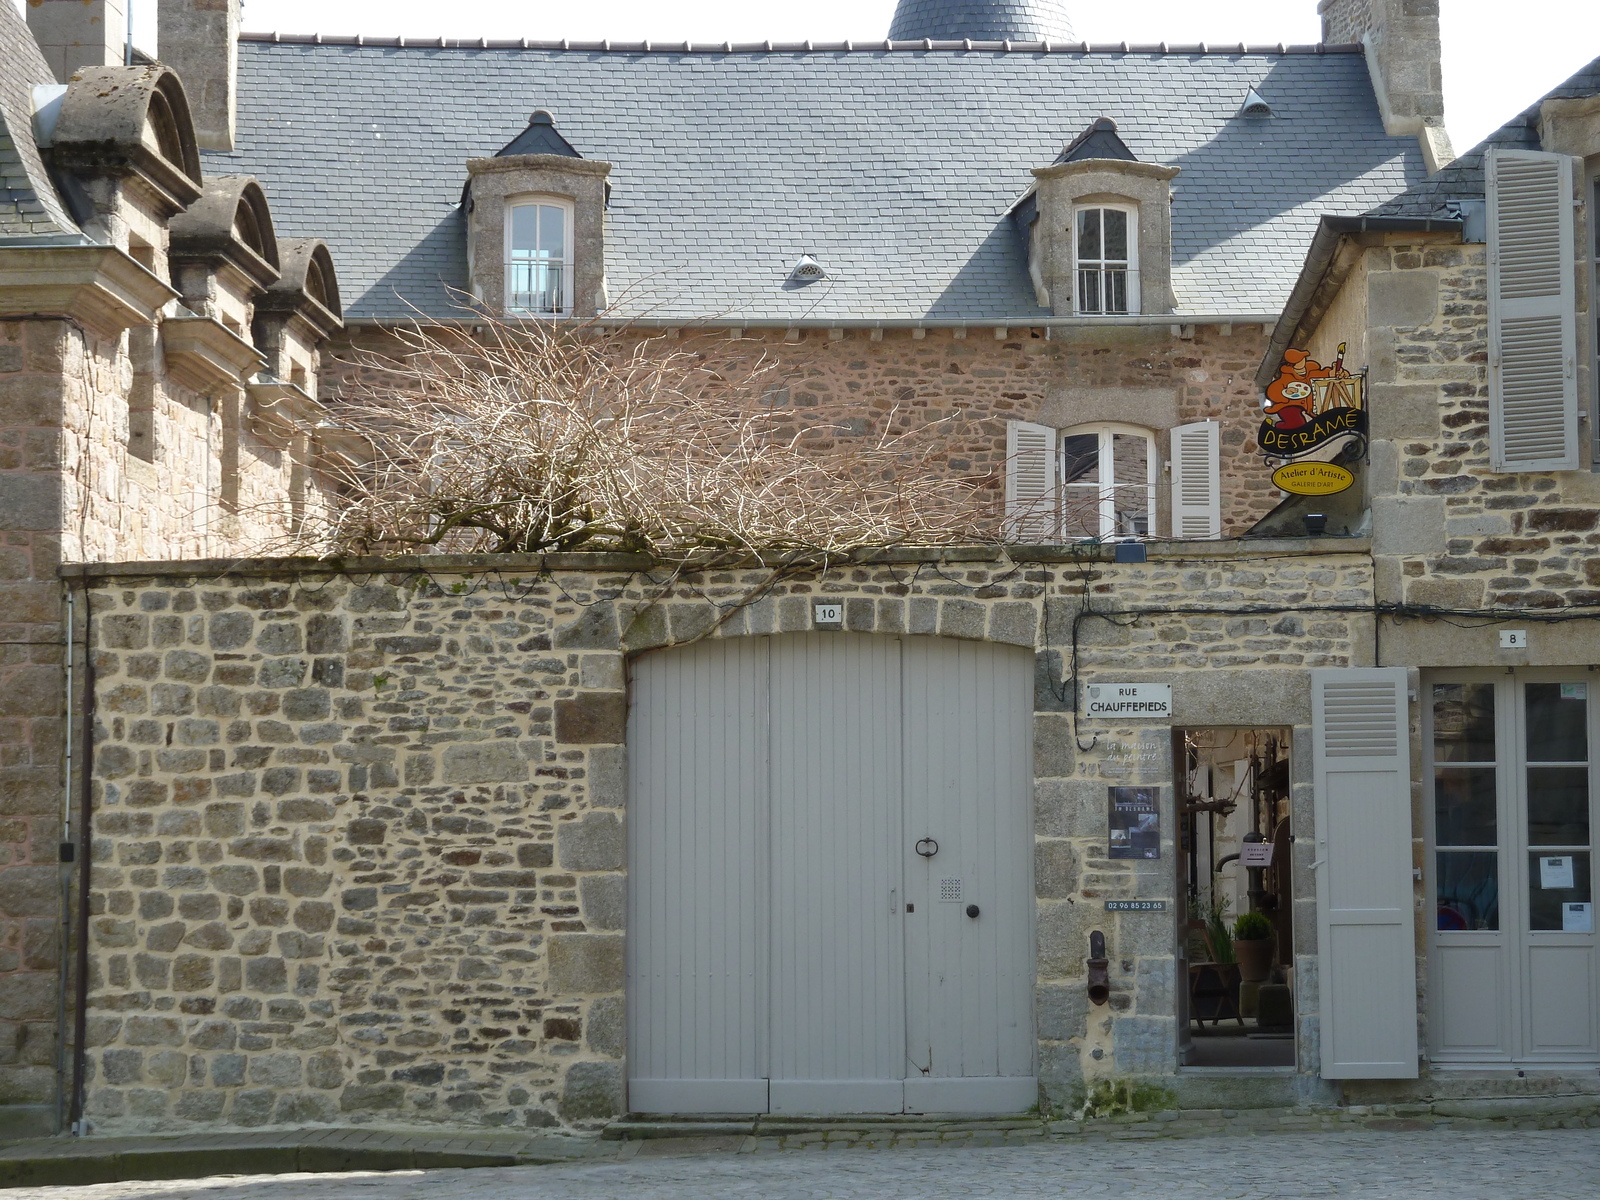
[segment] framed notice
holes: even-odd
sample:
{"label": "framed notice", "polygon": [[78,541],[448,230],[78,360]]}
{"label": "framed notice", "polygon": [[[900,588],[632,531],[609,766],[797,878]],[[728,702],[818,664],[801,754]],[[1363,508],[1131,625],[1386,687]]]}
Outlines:
{"label": "framed notice", "polygon": [[1160,855],[1160,832],[1159,787],[1108,787],[1109,842],[1108,856],[1113,859],[1158,859]]}

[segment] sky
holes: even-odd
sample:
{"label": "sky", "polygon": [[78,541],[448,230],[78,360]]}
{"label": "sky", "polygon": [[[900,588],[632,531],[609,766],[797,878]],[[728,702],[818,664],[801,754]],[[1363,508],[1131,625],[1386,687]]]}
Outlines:
{"label": "sky", "polygon": [[[607,0],[555,3],[542,0],[333,0],[244,0],[244,29],[303,33],[555,39],[680,40],[872,40],[884,37],[896,0],[808,0],[804,3],[776,5],[737,0]],[[1600,0],[1442,0],[1447,125],[1458,151],[1469,147],[1596,57],[1600,57]],[[1205,5],[1189,0],[1123,0],[1111,5],[1067,0],[1078,37],[1097,42],[1315,42],[1320,32],[1315,0],[1229,0]]]}

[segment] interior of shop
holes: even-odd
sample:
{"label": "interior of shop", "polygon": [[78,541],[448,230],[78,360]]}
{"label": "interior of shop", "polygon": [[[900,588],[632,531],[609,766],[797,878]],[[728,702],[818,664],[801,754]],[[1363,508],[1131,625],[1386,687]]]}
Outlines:
{"label": "interior of shop", "polygon": [[1293,912],[1291,879],[1290,730],[1286,728],[1214,728],[1180,730],[1176,738],[1180,851],[1178,858],[1182,967],[1180,1061],[1184,1067],[1294,1067],[1295,1059],[1293,992]]}

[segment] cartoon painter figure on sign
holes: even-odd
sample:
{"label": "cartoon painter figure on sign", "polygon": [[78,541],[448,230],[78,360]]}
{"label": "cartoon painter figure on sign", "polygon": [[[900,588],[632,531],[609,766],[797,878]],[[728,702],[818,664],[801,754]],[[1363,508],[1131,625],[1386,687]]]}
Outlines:
{"label": "cartoon painter figure on sign", "polygon": [[1349,372],[1342,366],[1347,345],[1340,343],[1334,363],[1326,368],[1309,357],[1306,352],[1292,348],[1285,350],[1278,377],[1266,388],[1263,406],[1273,426],[1281,430],[1297,429],[1305,425],[1316,410],[1317,395],[1312,380],[1349,378]]}

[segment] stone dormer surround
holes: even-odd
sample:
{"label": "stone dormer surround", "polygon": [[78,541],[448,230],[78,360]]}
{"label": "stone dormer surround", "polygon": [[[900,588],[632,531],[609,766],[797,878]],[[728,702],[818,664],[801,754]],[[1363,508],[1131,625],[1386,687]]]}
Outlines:
{"label": "stone dormer surround", "polygon": [[515,197],[545,195],[570,200],[574,209],[574,262],[573,317],[590,317],[607,308],[604,262],[604,233],[607,181],[612,164],[557,154],[526,154],[469,160],[467,232],[470,288],[473,298],[494,312],[505,308],[504,267],[505,215],[508,201]]}
{"label": "stone dormer surround", "polygon": [[202,196],[169,224],[171,276],[185,306],[196,314],[216,319],[241,336],[248,336],[254,303],[258,295],[279,279],[279,252],[268,204],[259,183],[251,176],[220,176],[206,180]]}
{"label": "stone dormer surround", "polygon": [[185,93],[176,73],[158,63],[145,66],[84,67],[68,83],[52,135],[52,162],[57,172],[69,181],[69,191],[80,189],[92,210],[82,224],[89,238],[132,254],[157,275],[166,275],[166,223],[202,196],[202,174]]}
{"label": "stone dormer surround", "polygon": [[315,422],[320,349],[327,339],[345,328],[331,256],[324,241],[314,238],[279,239],[280,277],[258,297],[254,312],[253,332],[255,344],[268,361],[264,372],[248,384],[251,425],[260,436],[285,440],[306,436]]}
{"label": "stone dormer surround", "polygon": [[1055,316],[1075,316],[1074,212],[1077,207],[1099,203],[1137,206],[1139,311],[1144,314],[1172,313],[1175,302],[1171,281],[1171,181],[1179,172],[1179,168],[1122,159],[1086,158],[1033,169],[1039,218],[1033,230],[1035,282],[1043,284],[1042,303],[1048,303]]}

